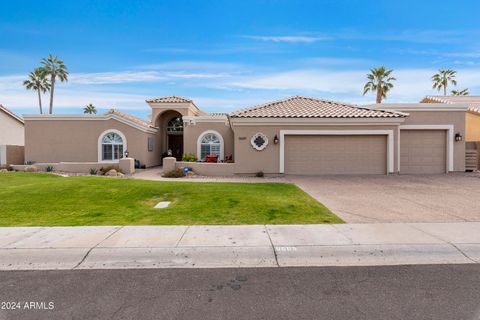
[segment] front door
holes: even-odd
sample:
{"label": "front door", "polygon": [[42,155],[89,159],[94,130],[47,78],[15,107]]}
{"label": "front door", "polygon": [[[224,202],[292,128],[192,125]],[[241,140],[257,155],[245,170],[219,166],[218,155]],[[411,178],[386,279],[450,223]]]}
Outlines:
{"label": "front door", "polygon": [[183,152],[183,135],[174,135],[170,134],[169,136],[168,134],[168,149],[172,151],[172,156],[176,158],[179,162],[180,161],[182,160]]}

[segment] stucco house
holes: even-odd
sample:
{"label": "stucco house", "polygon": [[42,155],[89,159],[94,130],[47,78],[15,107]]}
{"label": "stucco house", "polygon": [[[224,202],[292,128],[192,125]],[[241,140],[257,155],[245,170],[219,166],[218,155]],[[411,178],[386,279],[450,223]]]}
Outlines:
{"label": "stucco house", "polygon": [[[439,102],[434,103],[384,104],[362,106],[321,99],[297,96],[270,102],[226,114],[205,112],[199,109],[191,99],[175,96],[146,99],[152,111],[151,122],[114,110],[101,115],[25,115],[25,159],[38,163],[65,164],[85,168],[115,163],[127,155],[146,167],[162,165],[162,160],[165,156],[178,167],[187,165],[200,174],[215,175],[252,174],[261,171],[267,174],[295,174],[304,175],[337,174],[442,173],[465,170],[466,154],[466,141],[480,141],[480,134],[477,127],[480,122],[480,113],[464,103],[447,104]],[[198,158],[199,162],[186,164],[180,161],[184,153],[192,153]],[[207,155],[217,155],[218,163],[205,163]]]}
{"label": "stucco house", "polygon": [[24,130],[24,123],[23,119],[2,105],[0,103],[0,165],[15,164],[22,164],[23,162]]}

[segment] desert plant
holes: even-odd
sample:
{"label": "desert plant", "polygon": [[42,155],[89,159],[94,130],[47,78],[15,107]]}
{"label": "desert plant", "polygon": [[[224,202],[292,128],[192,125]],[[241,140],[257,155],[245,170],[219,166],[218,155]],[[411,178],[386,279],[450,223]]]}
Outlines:
{"label": "desert plant", "polygon": [[198,160],[195,154],[191,153],[184,153],[182,157],[182,161],[187,162],[196,162]]}
{"label": "desert plant", "polygon": [[53,172],[54,170],[54,166],[50,165],[49,164],[46,168],[46,172]]}
{"label": "desert plant", "polygon": [[98,171],[96,168],[90,168],[89,171],[90,175],[97,175]]}
{"label": "desert plant", "polygon": [[181,169],[177,169],[163,174],[163,177],[168,178],[180,178],[185,176],[185,172]]}
{"label": "desert plant", "polygon": [[367,94],[369,91],[376,92],[376,103],[381,103],[383,99],[387,99],[387,94],[393,87],[392,81],[396,81],[396,78],[390,76],[393,70],[388,70],[383,66],[371,69],[369,74],[367,76],[368,81],[365,85],[363,95]]}
{"label": "desert plant", "polygon": [[263,171],[260,171],[256,172],[255,176],[261,178],[259,177],[264,177],[264,172]]}

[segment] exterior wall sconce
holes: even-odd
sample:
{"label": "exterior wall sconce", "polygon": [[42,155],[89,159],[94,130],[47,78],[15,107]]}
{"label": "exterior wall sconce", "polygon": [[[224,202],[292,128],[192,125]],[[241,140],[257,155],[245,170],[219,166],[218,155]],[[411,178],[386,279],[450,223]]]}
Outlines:
{"label": "exterior wall sconce", "polygon": [[274,144],[278,144],[279,142],[278,136],[276,134],[273,140]]}
{"label": "exterior wall sconce", "polygon": [[458,142],[463,140],[463,138],[461,134],[460,133],[456,133],[455,136],[455,141],[456,141]]}
{"label": "exterior wall sconce", "polygon": [[125,158],[128,158],[129,154],[128,150],[124,150],[126,151],[124,152]]}

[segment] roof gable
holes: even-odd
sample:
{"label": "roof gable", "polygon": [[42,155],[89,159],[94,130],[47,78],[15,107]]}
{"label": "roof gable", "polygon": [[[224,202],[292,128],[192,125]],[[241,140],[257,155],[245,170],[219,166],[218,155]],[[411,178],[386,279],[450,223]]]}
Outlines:
{"label": "roof gable", "polygon": [[159,97],[146,99],[146,102],[149,103],[192,103],[194,102],[190,99],[179,96],[165,96],[163,97]]}
{"label": "roof gable", "polygon": [[467,104],[469,107],[469,111],[480,112],[480,96],[426,96],[419,102],[424,103],[433,103],[456,104]]}
{"label": "roof gable", "polygon": [[300,96],[294,96],[284,99],[275,101],[234,112],[229,115],[233,118],[402,118],[406,116],[405,114],[393,111],[378,110],[361,107],[350,104],[322,99],[318,99]]}
{"label": "roof gable", "polygon": [[0,103],[0,112],[3,112],[8,115],[22,124],[24,124],[24,119],[19,116],[2,105]]}

